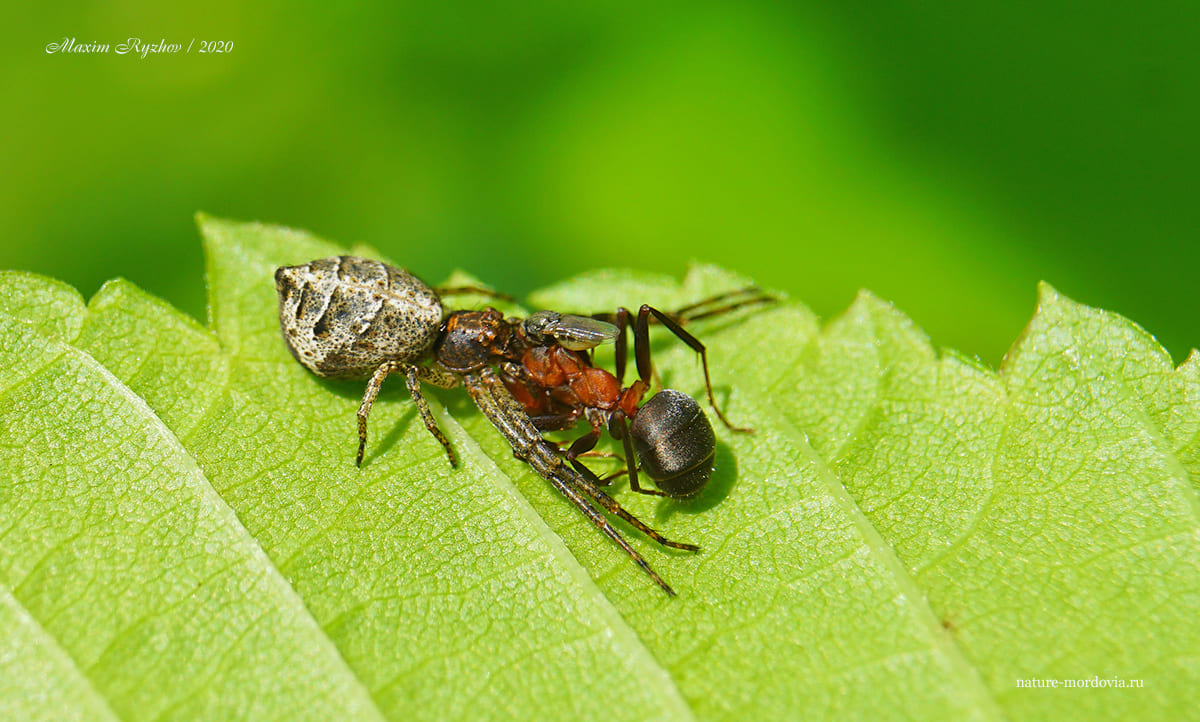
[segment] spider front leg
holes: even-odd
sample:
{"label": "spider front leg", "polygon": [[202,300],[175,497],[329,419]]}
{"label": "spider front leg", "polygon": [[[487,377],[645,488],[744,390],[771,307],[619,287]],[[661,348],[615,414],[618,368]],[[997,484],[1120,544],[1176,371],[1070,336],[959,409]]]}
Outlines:
{"label": "spider front leg", "polygon": [[424,381],[442,388],[452,388],[458,384],[458,378],[452,374],[433,368],[390,361],[380,365],[372,375],[366,387],[357,413],[359,442],[356,457],[356,465],[361,467],[366,447],[368,418],[384,380],[392,373],[403,372],[406,378],[407,386],[423,422],[427,429],[441,444],[452,468],[457,466],[457,459],[449,441],[437,425],[428,404],[421,391],[420,384]]}

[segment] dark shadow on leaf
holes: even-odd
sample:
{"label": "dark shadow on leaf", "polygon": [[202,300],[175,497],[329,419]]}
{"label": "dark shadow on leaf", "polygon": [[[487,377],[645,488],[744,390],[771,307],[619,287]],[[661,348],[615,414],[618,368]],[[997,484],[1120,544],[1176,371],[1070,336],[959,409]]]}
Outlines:
{"label": "dark shadow on leaf", "polygon": [[[402,377],[386,379],[376,400],[376,413],[372,413],[368,429],[368,440],[362,464],[366,468],[378,457],[389,451],[406,431],[412,422],[417,410],[410,401],[400,417],[382,438],[377,413],[379,402],[391,403],[398,399],[409,399],[409,395]],[[367,381],[356,379],[328,379],[315,377],[318,383],[326,390],[340,397],[353,400],[357,402],[361,400]],[[352,461],[357,442],[356,426],[357,422],[357,403],[355,409],[347,413],[346,437],[345,444]]]}
{"label": "dark shadow on leaf", "polygon": [[717,441],[713,475],[700,494],[693,498],[685,500],[662,499],[655,513],[655,521],[660,522],[667,522],[675,513],[695,514],[708,511],[728,497],[738,482],[737,461],[729,446],[723,442]]}
{"label": "dark shadow on leaf", "polygon": [[438,400],[449,414],[457,420],[461,421],[480,413],[466,392],[461,388],[444,390],[440,389],[433,390]]}
{"label": "dark shadow on leaf", "polygon": [[[340,397],[356,400],[360,400],[363,394],[367,383],[366,379],[328,379],[313,375],[319,385],[328,391]],[[389,383],[385,382],[381,390],[380,397],[394,391]],[[403,386],[402,380],[399,386]]]}
{"label": "dark shadow on leaf", "polygon": [[363,466],[368,466],[375,458],[383,455],[391,450],[414,422],[417,415],[415,405],[409,404],[402,415],[392,426],[385,436],[377,443],[373,442],[370,427],[368,431],[368,439],[366,451],[364,455]]}

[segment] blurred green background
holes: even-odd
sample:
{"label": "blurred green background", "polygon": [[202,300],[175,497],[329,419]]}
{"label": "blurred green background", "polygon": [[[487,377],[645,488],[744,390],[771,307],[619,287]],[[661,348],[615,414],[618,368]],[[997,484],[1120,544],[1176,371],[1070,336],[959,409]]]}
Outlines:
{"label": "blurred green background", "polygon": [[[691,258],[717,262],[787,291],[827,317],[842,311],[860,286],[896,303],[942,344],[998,362],[1034,310],[1036,282],[1044,278],[1072,297],[1128,315],[1156,334],[1178,360],[1200,342],[1195,281],[1200,259],[1195,177],[1200,157],[1200,6],[1193,3],[716,3],[403,4],[211,2],[193,7],[136,1],[9,5],[0,34],[0,193],[0,267],[28,269],[63,278],[90,295],[107,277],[125,276],[198,316],[205,312],[201,249],[193,212],[302,227],[342,242],[369,242],[429,280],[461,267],[516,295],[600,265],[639,267],[680,275]],[[150,56],[46,54],[45,45],[68,37],[84,42],[232,40],[230,54]]]}

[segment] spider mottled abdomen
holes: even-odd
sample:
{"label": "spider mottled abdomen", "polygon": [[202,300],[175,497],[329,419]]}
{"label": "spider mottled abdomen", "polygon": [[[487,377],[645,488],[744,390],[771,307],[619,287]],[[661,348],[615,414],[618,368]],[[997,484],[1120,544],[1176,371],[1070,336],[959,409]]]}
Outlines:
{"label": "spider mottled abdomen", "polygon": [[279,299],[279,316],[283,338],[294,357],[318,376],[333,378],[366,378],[386,362],[409,363],[417,361],[428,351],[438,334],[443,315],[443,309],[439,296],[423,282],[406,271],[381,262],[352,256],[323,258],[303,265],[277,268],[275,278]]}

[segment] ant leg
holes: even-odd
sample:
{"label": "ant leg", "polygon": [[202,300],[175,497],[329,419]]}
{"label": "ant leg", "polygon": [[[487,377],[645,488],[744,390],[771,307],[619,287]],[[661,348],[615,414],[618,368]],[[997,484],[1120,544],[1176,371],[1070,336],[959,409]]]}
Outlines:
{"label": "ant leg", "polygon": [[674,310],[670,314],[678,319],[684,318],[690,312],[701,307],[725,301],[736,296],[743,295],[757,294],[761,293],[756,286],[749,286],[713,295]]}
{"label": "ant leg", "polygon": [[592,451],[596,445],[601,435],[600,430],[593,428],[591,431],[575,440],[564,455],[570,461],[572,461],[582,454]]}
{"label": "ant leg", "polygon": [[602,486],[611,483],[600,478],[589,468],[577,459],[580,455],[591,452],[600,438],[600,430],[594,428],[586,434],[575,440],[566,452],[562,452],[564,457],[572,466],[578,472],[593,483]]}
{"label": "ant leg", "polygon": [[[777,300],[754,285],[743,288],[712,296],[672,311],[668,314],[681,324],[730,312],[745,307],[770,303]],[[707,306],[716,306],[705,310],[700,310]],[[745,298],[733,300],[739,296],[745,296]]]}
{"label": "ant leg", "polygon": [[600,486],[608,486],[612,484],[614,480],[628,473],[627,469],[623,468],[600,479]]}
{"label": "ant leg", "polygon": [[[610,486],[614,480],[628,473],[625,467],[626,463],[626,459],[620,455],[613,452],[600,450],[589,450],[578,455],[579,460],[584,457],[595,458],[614,459],[618,461],[621,467],[619,470],[601,477],[597,475],[585,466],[583,469],[586,469],[585,475],[589,477],[589,480],[598,485],[604,487]],[[561,447],[569,442],[555,442],[559,447],[561,453]],[[579,470],[579,466],[575,466]]]}
{"label": "ant leg", "polygon": [[[599,450],[594,449],[579,453],[579,457],[615,459],[619,460],[623,466],[625,462],[624,457],[611,451]],[[560,448],[568,443],[566,440],[559,442],[555,442]]]}
{"label": "ant leg", "polygon": [[[611,474],[591,480],[601,486],[610,486],[613,480],[627,473],[625,468],[626,463],[626,459],[619,454],[610,451],[593,449],[578,454],[578,458],[616,459],[619,463],[622,469]],[[563,447],[570,443],[569,441],[550,442],[558,447],[560,454],[565,454]]]}
{"label": "ant leg", "polygon": [[500,293],[486,288],[475,286],[458,286],[456,287],[439,287],[434,289],[434,292],[440,296],[462,295],[466,295],[470,294],[483,296],[488,298],[510,302],[515,302],[516,299],[506,294]]}
{"label": "ant leg", "polygon": [[530,420],[539,431],[560,431],[569,429],[574,425],[577,420],[578,416],[570,413],[557,414],[530,415]]}
{"label": "ant leg", "polygon": [[653,496],[667,497],[668,495],[661,491],[644,488],[639,484],[636,462],[630,432],[629,434],[624,413],[618,412],[612,417],[615,424],[614,435],[621,439],[626,456],[626,471],[629,476],[631,490],[637,493]]}
{"label": "ant leg", "polygon": [[613,316],[613,321],[618,328],[619,333],[615,340],[614,350],[616,375],[618,382],[622,387],[627,361],[628,351],[627,330],[633,314],[626,308],[620,306]]}
{"label": "ant leg", "polygon": [[[629,326],[633,325],[633,313],[625,307],[620,307],[615,314],[595,314],[594,318],[611,318],[611,322],[618,327],[619,333],[615,340],[614,357],[617,382],[622,385],[627,364],[628,348],[626,333]],[[644,364],[640,359],[636,359],[640,378],[649,385],[654,385],[662,389],[661,380],[647,358]],[[635,327],[635,337],[634,348],[636,357],[640,348]],[[645,345],[648,354],[648,341]],[[650,371],[643,371],[646,367]]]}
{"label": "ant leg", "polygon": [[[732,312],[742,308],[775,302],[777,299],[756,286],[745,287],[707,297],[698,301],[664,313],[681,325],[697,320]],[[591,318],[617,324],[619,313],[599,312],[591,314]]]}
{"label": "ant leg", "polygon": [[422,372],[430,370],[410,365],[406,367],[406,380],[409,391],[427,429],[438,441],[442,445],[452,469],[457,467],[457,462],[455,454],[448,440],[438,426],[422,393],[420,388]]}
{"label": "ant leg", "polygon": [[700,355],[706,384],[707,396],[715,412],[726,427],[733,431],[752,434],[753,429],[734,426],[725,416],[716,402],[712,389],[707,359],[706,346],[685,330],[669,315],[648,305],[642,305],[639,311],[634,331],[635,345],[635,358],[640,377],[648,383],[650,371],[649,319],[651,314],[677,337]]}

